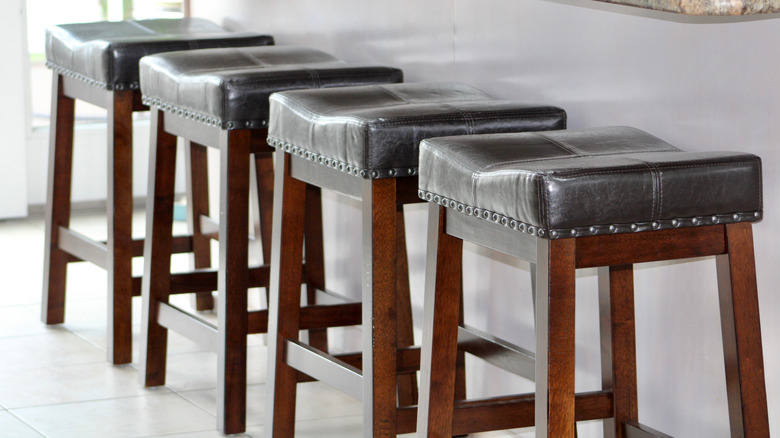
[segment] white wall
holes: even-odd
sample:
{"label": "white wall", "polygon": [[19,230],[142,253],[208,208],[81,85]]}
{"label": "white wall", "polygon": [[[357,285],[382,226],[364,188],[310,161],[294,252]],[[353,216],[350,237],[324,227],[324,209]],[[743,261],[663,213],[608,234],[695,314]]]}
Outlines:
{"label": "white wall", "polygon": [[[780,20],[725,22],[681,19],[675,16],[580,0],[547,1],[541,0],[328,0],[287,1],[227,0],[220,2],[193,0],[193,15],[211,18],[233,28],[272,33],[280,44],[300,44],[324,49],[348,61],[380,63],[404,68],[407,81],[460,81],[482,88],[496,97],[558,104],[569,111],[570,128],[623,124],[640,127],[688,151],[735,150],[757,153],[764,159],[765,220],[754,227],[770,418],[773,434],[780,434],[780,297],[775,286],[780,283],[780,207],[776,202],[780,165],[780,61],[777,44],[780,39]],[[641,421],[676,437],[728,437],[723,365],[713,258],[689,262],[659,263],[636,267],[636,291]],[[469,246],[467,252],[467,282],[468,322],[504,336],[521,345],[533,347],[528,265]],[[330,287],[347,287],[354,296],[360,290],[357,234],[359,223],[355,202],[330,197],[326,226],[330,259],[352,262],[328,269]],[[595,271],[585,270],[578,275],[577,390],[600,388]],[[413,271],[416,312],[420,312],[424,253],[424,210],[416,206],[408,210],[410,257]],[[475,395],[528,388],[527,384],[479,366],[470,369],[469,387]],[[580,437],[595,436],[599,426],[582,426]]]}
{"label": "white wall", "polygon": [[0,95],[4,101],[0,108],[0,130],[3,134],[0,143],[0,212],[0,218],[27,216],[26,180],[25,165],[19,165],[25,162],[25,139],[27,120],[27,96],[22,66],[26,63],[26,45],[24,38],[25,9],[23,0],[5,0],[0,5],[0,57],[11,66],[18,66],[18,68],[4,68],[0,74]]}

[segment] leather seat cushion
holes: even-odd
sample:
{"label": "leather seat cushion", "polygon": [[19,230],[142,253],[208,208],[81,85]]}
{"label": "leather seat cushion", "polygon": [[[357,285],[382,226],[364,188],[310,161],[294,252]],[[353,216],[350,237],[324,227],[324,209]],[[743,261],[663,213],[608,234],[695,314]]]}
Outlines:
{"label": "leather seat cushion", "polygon": [[141,89],[145,103],[227,129],[256,128],[267,126],[269,107],[268,99],[271,93],[284,90],[399,82],[403,80],[403,71],[392,67],[358,65],[346,63],[324,52],[309,48],[289,46],[215,49],[166,53],[145,57],[140,63],[141,79]]}
{"label": "leather seat cushion", "polygon": [[761,166],[760,158],[752,154],[729,152],[684,152],[645,132],[629,127],[611,127],[574,131],[436,138],[423,141],[420,150],[419,196],[459,211],[542,237],[554,238],[625,232],[632,232],[730,222],[759,220],[762,211]]}
{"label": "leather seat cushion", "polygon": [[566,113],[559,107],[497,100],[470,86],[453,83],[406,83],[321,90],[306,90],[277,93],[271,96],[269,143],[330,166],[366,178],[380,178],[413,175],[417,172],[419,142],[425,138],[448,135],[565,129]]}
{"label": "leather seat cushion", "polygon": [[231,32],[207,20],[199,18],[180,19],[158,19],[66,24],[47,27],[45,41],[47,65],[60,73],[76,77],[106,89],[138,89],[138,63],[141,57],[152,54],[171,51],[205,48],[269,45],[274,44],[273,36]]}

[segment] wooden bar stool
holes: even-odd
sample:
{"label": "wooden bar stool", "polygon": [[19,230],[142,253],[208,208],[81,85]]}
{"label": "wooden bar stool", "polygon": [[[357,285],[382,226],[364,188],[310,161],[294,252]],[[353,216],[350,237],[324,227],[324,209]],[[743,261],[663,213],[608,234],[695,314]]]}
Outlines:
{"label": "wooden bar stool", "polygon": [[[402,81],[402,72],[394,68],[348,64],[318,50],[287,46],[202,50],[168,53],[145,57],[140,64],[142,93],[145,103],[153,107],[151,149],[143,295],[141,376],[146,386],[165,385],[167,330],[171,329],[218,353],[217,426],[223,434],[239,433],[245,431],[247,346],[247,335],[267,331],[267,311],[247,311],[247,288],[268,286],[269,266],[248,267],[248,211],[250,188],[250,157],[254,157],[263,213],[262,234],[268,234],[271,225],[270,208],[273,176],[271,157],[273,150],[266,143],[270,94],[281,90],[397,82]],[[174,191],[174,170],[177,135],[194,144],[217,148],[220,155],[219,270],[198,270],[186,273],[171,273],[170,262],[173,246],[171,231]],[[308,302],[313,302],[315,290],[324,290],[324,271],[322,267],[321,216],[313,215],[307,222],[306,272],[289,281],[298,283],[296,296],[300,299],[301,283],[306,284]],[[197,292],[218,289],[218,326],[169,304],[169,294]],[[312,191],[305,201],[318,208],[320,201],[319,192]],[[324,332],[319,332],[317,346],[325,348]]]}
{"label": "wooden bar stool", "polygon": [[[269,144],[277,148],[269,313],[269,358],[266,409],[266,436],[287,437],[294,436],[296,389],[301,373],[325,382],[363,401],[365,437],[386,437],[415,430],[416,381],[413,376],[419,368],[419,349],[413,348],[408,293],[408,284],[403,284],[407,274],[403,246],[403,204],[416,202],[418,141],[431,136],[475,133],[564,129],[566,114],[561,108],[495,100],[474,88],[459,84],[420,83],[352,87],[324,90],[297,90],[271,95]],[[362,319],[335,321],[333,325],[363,324],[363,352],[336,357],[298,339],[299,330],[317,323],[318,307],[301,307],[299,294],[305,219],[314,213],[304,201],[310,188],[325,188],[362,201],[362,228],[363,252],[362,304],[343,304],[341,314],[350,315],[362,305]]]}
{"label": "wooden bar stool", "polygon": [[[537,437],[575,437],[575,421],[605,419],[606,437],[666,437],[662,433],[638,423],[632,264],[645,262],[714,255],[717,263],[731,436],[766,438],[769,434],[751,224],[762,216],[761,165],[758,156],[730,152],[686,153],[640,130],[624,127],[577,131],[440,138],[423,141],[420,148],[419,196],[431,202],[426,280],[420,404],[418,426],[421,436],[443,437],[480,431],[535,426]],[[486,400],[453,402],[458,341],[463,342],[464,329],[459,327],[462,241],[472,242],[537,264],[536,358],[513,348],[505,351],[503,365],[511,372],[531,367],[537,393]],[[575,394],[574,375],[575,268],[600,267],[603,391]],[[497,339],[494,351],[509,344]]]}
{"label": "wooden bar stool", "polygon": [[[47,66],[53,69],[51,127],[46,215],[46,232],[42,319],[47,324],[64,323],[67,264],[73,262],[88,261],[108,270],[108,358],[115,364],[130,363],[132,358],[131,298],[140,294],[141,278],[132,278],[131,259],[142,255],[142,240],[132,240],[132,112],[149,110],[140,100],[138,62],[145,55],[175,50],[216,47],[273,45],[273,38],[265,35],[229,32],[209,21],[201,19],[155,19],[149,20],[68,24],[50,27],[46,31],[46,52]],[[108,110],[108,161],[107,200],[108,236],[106,242],[95,242],[70,228],[74,111],[76,98]],[[193,252],[193,239],[199,239],[198,231],[190,229],[192,236],[182,236],[176,240],[176,252]],[[205,163],[188,167],[192,180],[197,182],[205,178]],[[195,250],[196,258],[203,259],[202,251]],[[197,200],[200,193],[187,192]],[[200,307],[211,308],[207,300]]]}

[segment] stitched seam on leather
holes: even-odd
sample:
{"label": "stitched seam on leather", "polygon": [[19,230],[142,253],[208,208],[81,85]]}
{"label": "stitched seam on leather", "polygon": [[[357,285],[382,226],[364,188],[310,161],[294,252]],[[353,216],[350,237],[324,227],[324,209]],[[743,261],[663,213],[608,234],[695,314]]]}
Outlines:
{"label": "stitched seam on leather", "polygon": [[576,156],[580,156],[581,154],[563,143],[548,136],[539,132],[535,132],[534,135],[542,138],[558,146],[562,149]]}
{"label": "stitched seam on leather", "polygon": [[540,221],[548,230],[550,227],[550,221],[548,213],[548,208],[546,208],[547,201],[546,190],[547,183],[546,179],[543,174],[538,174],[535,178],[537,181],[538,205],[540,216]]}
{"label": "stitched seam on leather", "polygon": [[306,73],[309,75],[312,80],[314,87],[319,88],[321,87],[321,84],[320,79],[316,71],[316,70],[309,68],[305,68]]}
{"label": "stitched seam on leather", "polygon": [[[288,107],[295,112],[308,116],[314,120],[324,117],[321,114],[315,113],[310,110],[299,101],[289,95],[276,93],[272,95],[272,99],[276,100],[285,106]],[[366,124],[365,120],[356,116],[339,116],[340,121],[357,124]]]}
{"label": "stitched seam on leather", "polygon": [[152,30],[152,29],[142,25],[137,21],[135,20],[128,20],[128,23],[133,26],[149,33],[149,34],[156,35],[162,35],[162,33]]}
{"label": "stitched seam on leather", "polygon": [[[238,84],[248,84],[268,82],[271,80],[294,79],[304,79],[311,76],[304,71],[296,74],[291,74],[275,76],[270,72],[262,73],[272,77],[260,78],[256,78],[241,80],[231,80],[231,83]],[[369,73],[360,72],[358,73],[346,73],[339,75],[340,77],[361,78],[372,78],[381,74],[377,73],[373,74]],[[277,90],[281,92],[285,90]]]}
{"label": "stitched seam on leather", "polygon": [[380,90],[384,92],[388,95],[397,100],[406,104],[407,104],[411,103],[409,102],[396,93],[395,93],[386,87],[387,86],[376,85],[375,87]]}
{"label": "stitched seam on leather", "polygon": [[657,166],[650,162],[642,160],[645,165],[649,168],[652,181],[652,202],[651,213],[650,217],[654,220],[660,216],[660,213],[656,213],[660,211],[660,207],[657,204],[657,199],[661,196],[660,193],[661,189],[660,172]]}
{"label": "stitched seam on leather", "polygon": [[440,103],[446,107],[451,108],[459,114],[460,114],[468,126],[468,134],[474,134],[474,124],[475,120],[470,113],[466,111],[456,107],[454,105],[445,103]]}
{"label": "stitched seam on leather", "polygon": [[[642,169],[635,167],[625,167],[601,171],[585,172],[580,173],[580,170],[564,171],[553,171],[554,174],[561,176],[583,176],[603,174],[636,172]],[[711,163],[671,166],[664,166],[663,170],[670,169],[697,168],[703,167],[724,166],[740,163],[747,163],[755,160],[739,160],[735,161],[731,161],[724,163]]]}
{"label": "stitched seam on leather", "polygon": [[[450,121],[457,121],[462,120],[462,117],[455,117],[455,113],[449,113],[445,114],[417,117],[411,116],[407,116],[396,118],[390,121],[383,122],[383,121],[372,123],[376,126],[383,126],[400,125],[417,122]],[[505,112],[492,115],[471,115],[472,121],[495,119],[495,115],[501,115],[509,117],[513,116],[536,117],[549,116],[549,113],[542,113],[532,114],[520,112]]]}

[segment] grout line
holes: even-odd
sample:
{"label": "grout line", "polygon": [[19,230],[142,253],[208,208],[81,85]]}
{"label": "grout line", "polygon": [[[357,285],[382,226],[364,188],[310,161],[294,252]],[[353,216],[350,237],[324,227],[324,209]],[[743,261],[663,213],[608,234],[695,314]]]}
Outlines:
{"label": "grout line", "polygon": [[12,410],[6,410],[6,412],[27,426],[32,430],[37,433],[41,436],[44,437],[48,437],[48,436],[28,422],[14,413]]}

